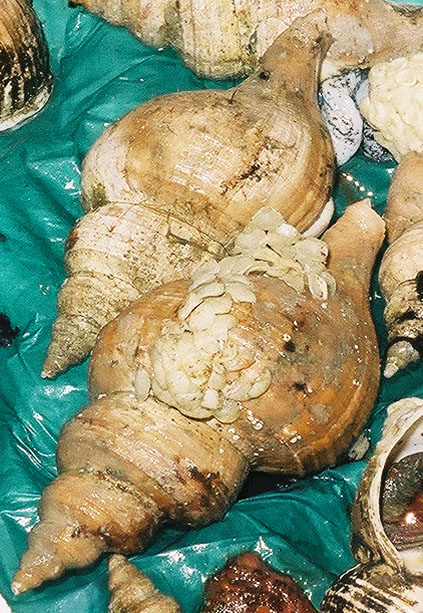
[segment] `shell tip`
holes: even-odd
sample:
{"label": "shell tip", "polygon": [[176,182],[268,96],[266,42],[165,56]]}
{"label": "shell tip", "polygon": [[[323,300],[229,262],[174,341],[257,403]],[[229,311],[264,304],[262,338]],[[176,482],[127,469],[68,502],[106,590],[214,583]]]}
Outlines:
{"label": "shell tip", "polygon": [[13,581],[11,585],[11,589],[14,595],[18,595],[24,591],[24,590],[21,583],[17,581]]}
{"label": "shell tip", "polygon": [[385,378],[390,378],[394,375],[399,371],[399,367],[393,362],[390,362],[386,364],[386,365],[383,373]]}

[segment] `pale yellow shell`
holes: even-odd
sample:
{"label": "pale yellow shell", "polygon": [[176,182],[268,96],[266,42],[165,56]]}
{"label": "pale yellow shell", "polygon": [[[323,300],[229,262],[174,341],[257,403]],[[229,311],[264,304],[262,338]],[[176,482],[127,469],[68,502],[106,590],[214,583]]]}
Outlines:
{"label": "pale yellow shell", "polygon": [[138,0],[76,0],[75,4],[79,4],[100,15],[115,25],[123,25],[129,29],[146,44],[161,47],[170,45],[179,51],[188,66],[201,76],[220,78],[246,75],[256,68],[259,60],[280,33],[289,27],[296,18],[305,15],[318,8],[324,8],[328,17],[329,28],[334,42],[324,66],[325,78],[339,69],[361,65],[366,67],[402,54],[416,52],[421,48],[420,36],[422,19],[418,9],[409,15],[404,11],[399,12],[382,0],[241,0],[234,2],[227,0],[217,0],[205,3],[200,0]]}
{"label": "pale yellow shell", "polygon": [[160,283],[189,275],[201,258],[222,254],[232,239],[263,205],[271,206],[301,231],[312,228],[323,230],[319,222],[323,217],[328,225],[327,206],[332,185],[334,159],[330,138],[322,123],[316,101],[317,77],[321,62],[330,42],[323,13],[318,11],[294,24],[277,40],[264,57],[258,71],[239,86],[229,90],[203,90],[163,96],[138,107],[105,131],[89,152],[84,162],[82,177],[83,205],[89,213],[70,234],[66,259],[68,279],[59,293],[59,317],[53,327],[52,340],[42,374],[51,377],[84,357],[92,348],[99,330],[134,300]]}
{"label": "pale yellow shell", "polygon": [[113,555],[109,561],[109,587],[111,594],[111,599],[109,607],[109,613],[125,613],[129,611],[132,613],[181,613],[181,609],[174,599],[159,592],[154,586],[150,579],[122,556],[118,555]]}

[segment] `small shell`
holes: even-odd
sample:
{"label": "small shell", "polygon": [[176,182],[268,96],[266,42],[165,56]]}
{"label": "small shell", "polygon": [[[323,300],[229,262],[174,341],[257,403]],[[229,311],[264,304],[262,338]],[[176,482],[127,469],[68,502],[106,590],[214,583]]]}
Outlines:
{"label": "small shell", "polygon": [[[378,613],[423,613],[423,548],[411,538],[408,544],[395,545],[388,537],[389,527],[388,520],[398,516],[402,495],[404,510],[415,491],[423,491],[420,466],[422,462],[423,440],[423,400],[416,398],[407,398],[392,404],[389,408],[382,437],[363,475],[352,512],[352,548],[359,565],[343,574],[329,590],[322,604],[321,613],[339,612],[346,613],[364,611]],[[392,484],[392,467],[401,467],[407,457],[413,459],[407,463],[408,468],[396,474],[396,479],[402,479],[402,483]],[[408,513],[404,516],[406,523],[416,518]]]}
{"label": "small shell", "polygon": [[109,607],[109,613],[123,613],[131,611],[131,613],[181,613],[181,609],[173,599],[159,592],[148,578],[132,564],[127,561],[122,555],[114,555],[110,557],[109,566],[109,588],[111,592],[111,601]]}
{"label": "small shell", "polygon": [[325,80],[321,85],[319,102],[322,114],[331,137],[338,166],[347,162],[357,151],[361,144],[363,129],[363,123],[360,112],[354,100],[353,95],[363,80],[362,71],[354,70]]}
{"label": "small shell", "polygon": [[52,80],[48,65],[48,52],[40,25],[29,3],[21,0],[3,0],[0,15],[0,131],[11,128],[38,112],[46,103],[50,94]]}

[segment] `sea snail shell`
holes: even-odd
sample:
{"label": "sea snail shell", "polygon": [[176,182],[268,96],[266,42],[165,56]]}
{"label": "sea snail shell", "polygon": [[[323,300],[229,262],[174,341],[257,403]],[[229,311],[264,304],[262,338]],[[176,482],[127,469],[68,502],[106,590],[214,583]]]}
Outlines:
{"label": "sea snail shell", "polygon": [[[328,591],[322,604],[322,613],[365,611],[369,613],[423,613],[423,549],[422,545],[414,546],[394,545],[387,534],[387,525],[383,523],[382,507],[397,501],[387,487],[389,468],[414,454],[417,458],[423,448],[423,400],[416,398],[407,398],[394,403],[389,408],[382,438],[363,475],[352,512],[352,549],[359,564],[342,575]],[[407,512],[407,498],[404,502],[402,517],[397,520],[413,526],[419,526],[419,516],[412,511]],[[416,483],[415,475],[407,471],[396,477],[404,481],[396,490],[405,491],[407,482]],[[422,487],[420,478],[420,493]]]}
{"label": "sea snail shell", "polygon": [[40,25],[34,13],[30,2],[26,0],[2,0],[0,15],[0,132],[10,128],[38,112],[46,103],[49,97],[52,81],[48,63],[48,52]]}

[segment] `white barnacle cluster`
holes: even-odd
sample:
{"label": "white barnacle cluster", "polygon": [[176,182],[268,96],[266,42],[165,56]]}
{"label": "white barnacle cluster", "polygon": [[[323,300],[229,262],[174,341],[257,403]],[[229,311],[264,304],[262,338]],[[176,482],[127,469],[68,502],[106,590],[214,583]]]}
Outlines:
{"label": "white barnacle cluster", "polygon": [[157,398],[187,415],[199,419],[213,417],[225,423],[233,422],[238,416],[242,402],[261,396],[270,386],[272,376],[270,370],[258,360],[254,346],[239,337],[235,330],[237,322],[233,309],[235,303],[256,303],[256,298],[253,272],[280,278],[301,293],[308,287],[315,297],[324,299],[335,290],[335,281],[325,267],[327,247],[324,242],[314,238],[304,238],[273,209],[266,207],[259,211],[235,241],[232,255],[219,261],[210,260],[202,264],[193,275],[187,298],[181,305],[178,312],[178,321],[169,323],[154,343],[150,352],[152,378],[144,370],[137,373],[137,395],[146,396],[150,390]]}
{"label": "white barnacle cluster", "polygon": [[409,57],[398,58],[388,62],[375,65],[369,72],[369,94],[361,103],[360,108],[364,116],[375,130],[375,137],[377,141],[391,152],[398,161],[407,153],[411,151],[423,152],[423,52]]}

